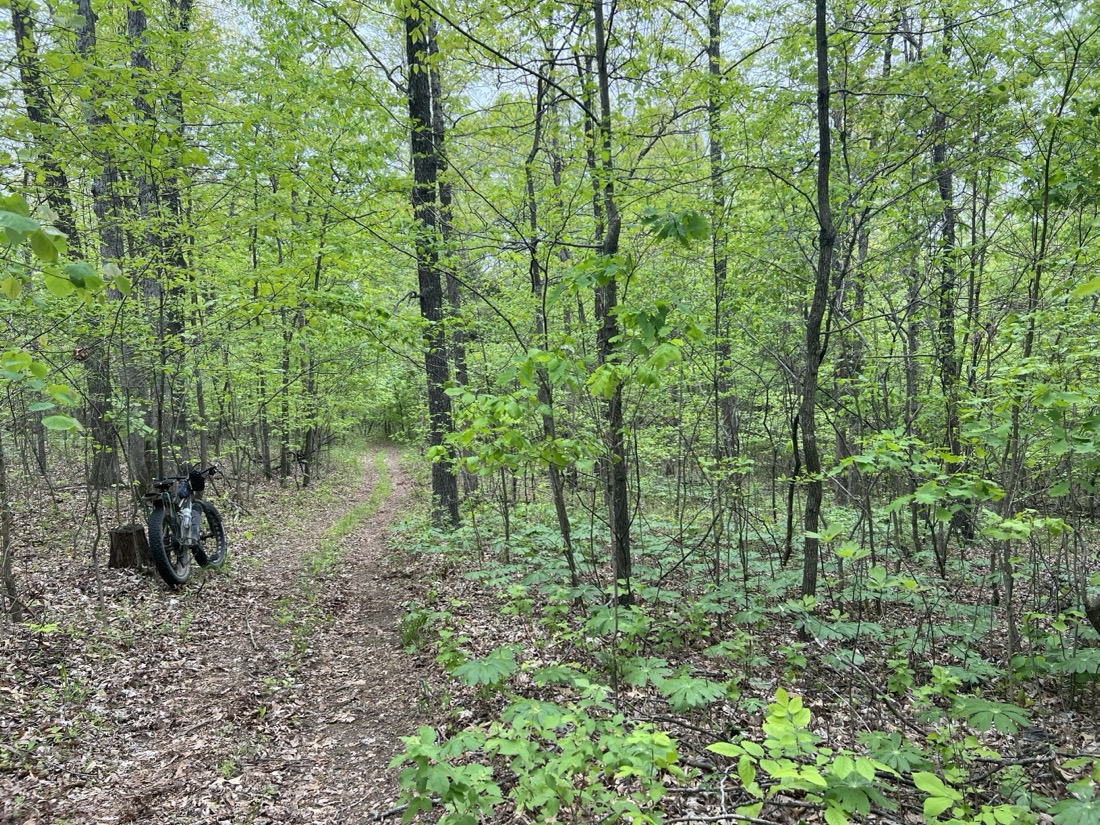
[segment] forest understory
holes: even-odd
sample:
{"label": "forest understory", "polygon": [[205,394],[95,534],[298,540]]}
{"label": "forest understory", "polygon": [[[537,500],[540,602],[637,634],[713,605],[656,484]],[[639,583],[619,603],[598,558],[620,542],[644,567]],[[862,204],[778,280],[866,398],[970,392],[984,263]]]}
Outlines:
{"label": "forest understory", "polygon": [[86,563],[94,527],[80,485],[20,489],[13,546],[27,621],[5,628],[0,686],[0,821],[17,823],[347,823],[392,820],[470,822],[1092,822],[1091,774],[1100,758],[1096,681],[1087,644],[1078,652],[1080,667],[1059,666],[1056,650],[1069,632],[1089,638],[1082,618],[1059,608],[1049,568],[1021,578],[1017,600],[1058,611],[1025,615],[1023,644],[1007,667],[1003,609],[990,603],[977,546],[938,578],[926,558],[832,557],[822,565],[823,595],[813,603],[797,598],[800,572],[763,541],[743,541],[744,554],[715,558],[710,534],[665,521],[656,488],[636,546],[632,606],[615,602],[604,530],[593,509],[583,525],[583,486],[572,493],[581,569],[572,587],[552,520],[533,477],[504,493],[487,478],[467,493],[465,526],[445,533],[428,526],[424,493],[395,449],[381,446],[365,456],[339,449],[312,490],[272,485],[252,489],[247,510],[236,505],[233,485],[223,482],[209,496],[228,516],[231,562],[174,590],[152,576]]}

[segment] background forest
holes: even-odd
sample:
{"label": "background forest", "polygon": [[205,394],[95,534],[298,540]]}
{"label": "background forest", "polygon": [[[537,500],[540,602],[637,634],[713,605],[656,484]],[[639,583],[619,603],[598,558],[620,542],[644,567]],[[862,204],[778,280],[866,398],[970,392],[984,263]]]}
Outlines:
{"label": "background forest", "polygon": [[[861,821],[874,811],[884,821],[1100,823],[1095,715],[1100,599],[1097,522],[1100,426],[1100,12],[1093,3],[622,2],[497,4],[431,1],[5,2],[0,126],[0,310],[4,326],[0,478],[3,596],[11,634],[34,612],[21,593],[19,497],[45,481],[91,490],[122,513],[154,477],[218,459],[243,513],[265,479],[310,488],[331,446],[368,435],[403,441],[431,468],[431,505],[404,525],[398,544],[430,553],[443,571],[475,569],[476,595],[454,596],[441,583],[412,603],[400,627],[407,647],[432,650],[469,717],[408,741],[402,778],[412,814],[442,802],[449,822],[475,822],[503,809],[536,821]],[[500,623],[471,639],[462,614],[467,603],[493,603]]]}

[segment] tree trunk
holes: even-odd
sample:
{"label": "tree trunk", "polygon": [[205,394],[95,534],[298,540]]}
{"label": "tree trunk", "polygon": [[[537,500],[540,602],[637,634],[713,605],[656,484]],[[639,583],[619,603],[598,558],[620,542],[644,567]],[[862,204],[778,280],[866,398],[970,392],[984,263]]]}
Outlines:
{"label": "tree trunk", "polygon": [[462,301],[459,280],[456,273],[458,259],[453,255],[451,222],[453,190],[448,175],[448,162],[445,143],[446,129],[443,102],[442,83],[439,68],[436,20],[431,20],[428,50],[431,66],[429,75],[432,104],[432,131],[437,160],[439,207],[439,232],[445,256],[443,263],[446,281],[446,295],[449,308],[451,343],[451,355],[454,365],[455,382],[460,386],[465,386],[468,382],[464,331],[459,320]]}
{"label": "tree trunk", "polygon": [[826,0],[815,0],[816,63],[817,67],[817,120],[819,147],[816,190],[819,245],[812,299],[805,330],[805,368],[800,419],[806,478],[805,537],[802,596],[816,595],[819,554],[819,520],[823,494],[820,456],[817,443],[815,415],[819,373],[824,354],[821,339],[821,329],[827,303],[836,233],[833,223],[830,195],[831,136],[829,115],[830,97]]}
{"label": "tree trunk", "polygon": [[[620,603],[632,605],[628,468],[624,430],[622,384],[618,382],[605,407],[606,440],[605,483],[611,533],[613,570],[617,581],[625,588],[620,594]],[[621,220],[614,194],[614,172],[610,88],[603,0],[593,0],[596,55],[596,66],[599,102],[598,144],[602,161],[599,168],[602,187],[602,203],[606,226],[600,249],[602,256],[609,257],[618,254],[621,225]],[[612,348],[612,340],[618,335],[617,308],[617,277],[612,274],[605,285],[597,286],[595,292],[596,319],[600,325],[597,331],[597,358],[601,365],[617,357]]]}
{"label": "tree trunk", "polygon": [[[411,198],[414,215],[418,225],[416,249],[420,310],[424,319],[425,369],[428,393],[430,448],[443,448],[444,436],[453,429],[450,398],[445,391],[449,373],[443,317],[443,289],[438,263],[439,224],[436,209],[438,178],[438,160],[432,125],[432,107],[428,52],[429,27],[426,10],[417,0],[413,1],[405,20],[408,67],[407,93],[411,130],[411,150],[414,180]],[[456,526],[459,522],[457,482],[451,460],[436,454],[432,463],[433,517],[437,524]]]}
{"label": "tree trunk", "polygon": [[7,466],[4,445],[0,435],[0,580],[2,580],[7,604],[7,613],[13,622],[18,623],[24,620],[24,609],[19,597],[16,583],[13,572],[11,538],[12,514],[8,490]]}

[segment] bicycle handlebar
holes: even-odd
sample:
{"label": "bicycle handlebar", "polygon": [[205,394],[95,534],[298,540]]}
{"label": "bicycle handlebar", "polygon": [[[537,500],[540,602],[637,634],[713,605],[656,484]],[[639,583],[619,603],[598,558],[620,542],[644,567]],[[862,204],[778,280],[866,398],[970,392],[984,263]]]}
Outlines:
{"label": "bicycle handlebar", "polygon": [[[165,476],[161,478],[157,478],[152,481],[154,487],[168,486],[173,482],[190,479],[191,472],[186,475]],[[201,476],[208,476],[212,477],[220,473],[216,465],[212,465],[203,470],[191,471]]]}

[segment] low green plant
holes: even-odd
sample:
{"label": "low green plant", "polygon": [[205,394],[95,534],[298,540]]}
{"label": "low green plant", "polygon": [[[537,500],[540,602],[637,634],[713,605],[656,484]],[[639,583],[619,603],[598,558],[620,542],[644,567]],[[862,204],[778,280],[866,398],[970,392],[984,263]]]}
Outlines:
{"label": "low green plant", "polygon": [[[1100,760],[1091,762],[1091,770],[1085,777],[1066,786],[1072,796],[1053,805],[1050,810],[1055,825],[1100,825],[1100,769]],[[1090,763],[1088,759],[1075,759],[1066,764],[1067,769],[1079,768]]]}
{"label": "low green plant", "polygon": [[[678,747],[669,735],[648,724],[630,722],[609,704],[607,689],[578,676],[572,681],[580,696],[574,702],[559,704],[533,699],[517,699],[506,708],[499,719],[481,729],[464,730],[441,742],[434,731],[423,727],[418,736],[404,739],[406,751],[393,760],[392,767],[402,767],[399,777],[408,805],[404,821],[431,809],[435,800],[447,810],[439,821],[451,825],[472,825],[506,801],[532,821],[546,822],[564,816],[573,821],[628,821],[636,823],[659,823],[656,805],[665,794],[664,776],[685,777],[678,765]],[[510,776],[506,798],[500,783],[495,782],[493,765]]]}
{"label": "low green plant", "polygon": [[428,644],[429,632],[437,615],[437,611],[430,610],[425,607],[418,607],[407,611],[399,622],[399,633],[403,649],[407,652],[411,653],[421,650]]}
{"label": "low green plant", "polygon": [[[882,778],[897,776],[897,772],[885,763],[848,751],[837,751],[821,746],[818,737],[810,731],[811,714],[799,698],[781,688],[776,691],[774,702],[768,705],[763,730],[765,737],[762,743],[746,739],[736,742],[718,742],[707,747],[713,752],[737,760],[737,774],[746,795],[756,801],[735,808],[738,816],[751,819],[759,817],[764,802],[778,794],[798,794],[823,807],[826,822],[830,825],[846,825],[852,817],[863,818],[870,814],[872,805],[890,812],[898,807],[886,794],[892,789]],[[768,779],[766,783],[760,781],[761,774]]]}

